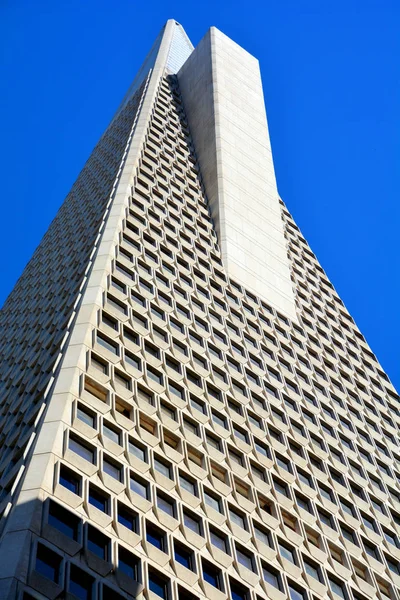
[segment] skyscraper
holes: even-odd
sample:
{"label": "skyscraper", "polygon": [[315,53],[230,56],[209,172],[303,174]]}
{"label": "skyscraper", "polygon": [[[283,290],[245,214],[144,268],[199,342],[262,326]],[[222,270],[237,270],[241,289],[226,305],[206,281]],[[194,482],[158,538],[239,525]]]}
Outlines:
{"label": "skyscraper", "polygon": [[257,60],[213,27],[194,50],[180,24],[168,20],[105,133],[100,140],[1,312],[0,531],[0,598],[24,600],[51,598],[94,600],[146,599],[189,600],[284,600],[399,598],[400,582],[400,399],[278,196]]}

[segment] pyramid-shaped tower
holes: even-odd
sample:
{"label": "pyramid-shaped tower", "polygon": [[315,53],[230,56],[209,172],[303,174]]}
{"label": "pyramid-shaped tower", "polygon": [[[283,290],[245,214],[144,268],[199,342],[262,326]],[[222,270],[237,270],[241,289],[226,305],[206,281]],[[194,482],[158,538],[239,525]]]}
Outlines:
{"label": "pyramid-shaped tower", "polygon": [[0,600],[132,600],[338,600],[400,599],[400,399],[279,197],[275,180],[258,61],[213,27],[194,49],[180,24],[172,20],[165,25],[106,132],[100,140],[0,313]]}

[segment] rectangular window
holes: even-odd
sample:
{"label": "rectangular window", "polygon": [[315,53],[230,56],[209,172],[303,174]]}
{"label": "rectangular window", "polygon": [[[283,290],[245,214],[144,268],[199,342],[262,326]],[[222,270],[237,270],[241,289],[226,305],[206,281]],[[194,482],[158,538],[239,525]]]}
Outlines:
{"label": "rectangular window", "polygon": [[70,450],[85,460],[91,463],[91,464],[95,464],[95,460],[96,452],[94,448],[70,432],[68,446]]}
{"label": "rectangular window", "polygon": [[131,474],[130,481],[130,489],[135,493],[147,500],[149,500],[150,496],[150,491],[148,483],[142,480]]}
{"label": "rectangular window", "polygon": [[35,567],[35,571],[47,579],[48,579],[58,585],[60,578],[60,570],[62,559],[63,558],[51,550],[46,546],[42,544],[38,544],[37,547]]}
{"label": "rectangular window", "polygon": [[139,533],[139,519],[138,514],[134,512],[129,508],[122,504],[123,503],[118,502],[117,519],[120,524],[125,527],[129,530],[135,533]]}
{"label": "rectangular window", "polygon": [[76,541],[78,540],[80,522],[80,518],[75,515],[60,505],[50,500],[48,518],[48,524],[64,535]]}
{"label": "rectangular window", "polygon": [[148,522],[146,524],[146,540],[151,544],[163,552],[168,552],[167,542],[167,538],[166,534],[163,530]]}
{"label": "rectangular window", "polygon": [[140,559],[124,548],[120,546],[118,548],[118,569],[120,570],[133,580],[138,582],[140,579]]}
{"label": "rectangular window", "polygon": [[110,506],[110,496],[101,490],[91,484],[89,486],[89,492],[88,499],[90,504],[94,506],[99,510],[104,513],[109,514]]}
{"label": "rectangular window", "polygon": [[186,527],[199,535],[202,535],[202,528],[201,519],[198,517],[194,515],[190,514],[186,511],[184,509],[183,517],[184,515],[184,524]]}
{"label": "rectangular window", "polygon": [[95,429],[96,427],[96,416],[95,414],[80,403],[78,403],[77,408],[77,418],[86,424],[90,427]]}
{"label": "rectangular window", "polygon": [[88,527],[87,540],[87,549],[94,554],[100,558],[105,561],[110,561],[110,538],[101,533],[100,531],[89,525]]}
{"label": "rectangular window", "polygon": [[59,483],[64,487],[73,493],[80,496],[81,494],[81,481],[82,483],[81,477],[74,473],[74,472],[63,465],[61,465],[60,470]]}

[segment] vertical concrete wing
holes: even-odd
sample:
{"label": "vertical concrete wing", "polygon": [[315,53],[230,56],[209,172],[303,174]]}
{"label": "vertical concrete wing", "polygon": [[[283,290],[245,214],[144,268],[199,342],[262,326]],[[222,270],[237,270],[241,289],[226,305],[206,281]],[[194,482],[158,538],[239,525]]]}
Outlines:
{"label": "vertical concrete wing", "polygon": [[272,157],[258,61],[242,48],[213,26],[208,32],[179,71],[178,78],[185,108],[220,245],[224,263],[230,277],[269,302],[292,319],[297,320],[296,310]]}

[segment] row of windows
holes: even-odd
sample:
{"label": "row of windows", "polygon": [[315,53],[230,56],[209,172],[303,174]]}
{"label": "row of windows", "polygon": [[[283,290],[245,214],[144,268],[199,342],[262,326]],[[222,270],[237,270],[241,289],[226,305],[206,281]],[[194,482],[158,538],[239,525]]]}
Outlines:
{"label": "row of windows", "polygon": [[[120,545],[113,547],[111,538],[90,525],[83,526],[81,519],[57,503],[49,502],[47,523],[61,534],[59,542],[62,547],[63,536],[80,542],[88,551],[103,561],[111,563],[116,571],[122,573],[128,578],[138,583],[143,581],[142,569],[140,557]],[[203,557],[198,557],[191,547],[184,544],[153,523],[146,520],[144,535],[147,543],[165,553],[170,553],[173,559],[185,568],[201,575],[205,582],[222,591],[226,591],[226,580],[220,567]],[[66,584],[68,592],[79,598],[94,598],[94,577],[74,564],[65,566],[63,557],[48,545],[39,542],[36,547],[35,572],[58,585],[63,585],[64,573],[68,574]],[[333,592],[341,598],[346,598],[344,583],[331,573],[327,574],[316,562],[307,555],[301,555],[292,547],[278,538],[277,549],[282,560],[298,565],[311,577],[322,583],[327,584]],[[237,563],[249,571],[261,575],[266,584],[267,594],[269,585],[285,593],[285,580],[279,568],[272,566],[270,562],[258,561],[246,547],[234,543],[234,553]],[[233,553],[228,541],[228,536],[214,529],[210,529],[210,543],[223,553]],[[147,583],[150,589],[162,598],[168,598],[170,594],[170,584],[162,573],[157,574],[166,584],[161,588],[153,588],[155,571],[150,567]],[[249,590],[240,583],[229,578],[231,598],[249,598]],[[118,512],[118,521],[123,527],[132,528],[132,514],[122,507]],[[297,586],[289,583],[290,598],[306,598],[306,592]],[[123,597],[103,583],[103,598],[111,598],[112,590],[116,598]],[[256,529],[261,542],[270,544],[270,536],[264,531]],[[390,585],[380,578],[380,589],[389,597]],[[182,598],[188,590],[182,590]],[[359,565],[358,572],[363,568]]]}

